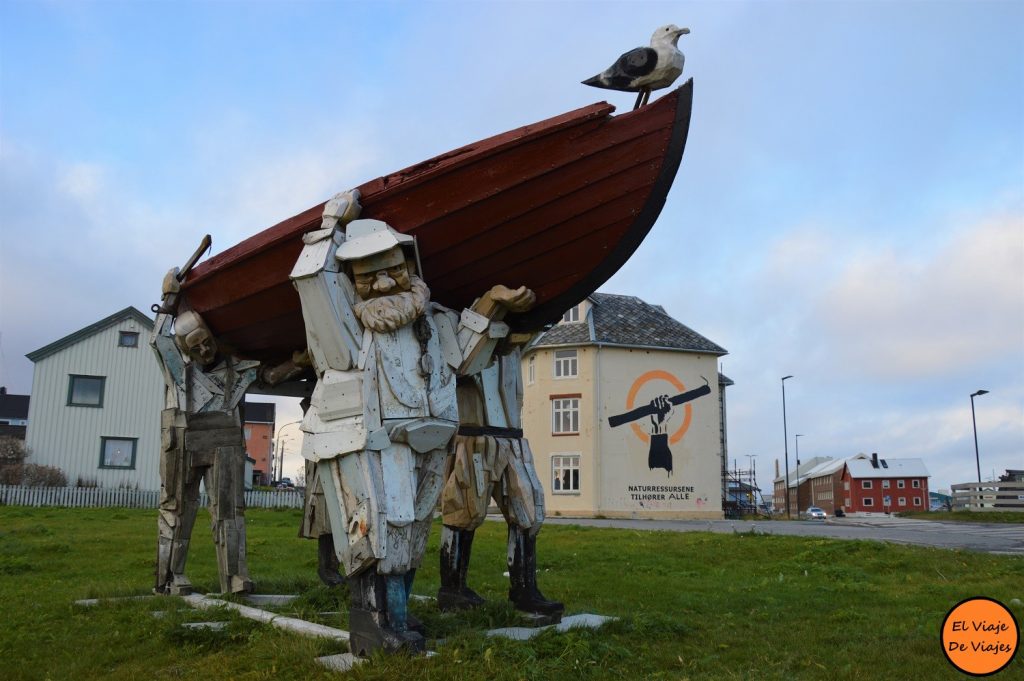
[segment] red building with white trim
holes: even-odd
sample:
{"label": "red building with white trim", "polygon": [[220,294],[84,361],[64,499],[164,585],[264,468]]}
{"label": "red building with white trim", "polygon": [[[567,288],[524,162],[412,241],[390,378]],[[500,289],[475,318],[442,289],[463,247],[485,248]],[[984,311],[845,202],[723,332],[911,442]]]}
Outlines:
{"label": "red building with white trim", "polygon": [[873,513],[929,510],[928,472],[922,459],[881,459],[875,452],[870,459],[856,459],[847,461],[842,474],[842,507],[848,513]]}

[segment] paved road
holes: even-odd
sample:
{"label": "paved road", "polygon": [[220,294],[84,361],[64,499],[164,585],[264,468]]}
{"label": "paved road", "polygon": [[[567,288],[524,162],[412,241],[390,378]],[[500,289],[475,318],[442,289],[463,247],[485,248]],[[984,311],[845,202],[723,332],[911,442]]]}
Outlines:
{"label": "paved road", "polygon": [[644,530],[689,531],[708,531],[720,533],[746,532],[883,541],[951,549],[960,549],[1024,557],[1024,524],[966,523],[908,519],[880,516],[830,519],[826,521],[802,521],[678,520],[578,519],[547,517],[544,522],[551,524],[574,524],[598,527],[609,527]]}

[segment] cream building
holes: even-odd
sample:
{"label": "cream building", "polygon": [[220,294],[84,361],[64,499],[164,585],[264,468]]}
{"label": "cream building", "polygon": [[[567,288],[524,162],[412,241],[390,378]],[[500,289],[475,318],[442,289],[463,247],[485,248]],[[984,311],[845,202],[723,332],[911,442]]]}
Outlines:
{"label": "cream building", "polygon": [[[724,387],[732,382],[718,373],[718,358],[726,354],[724,349],[670,317],[663,309],[634,297],[596,293],[565,314],[562,321],[538,337],[524,352],[524,432],[530,443],[538,475],[545,489],[548,515],[627,517],[632,518],[722,518],[723,462],[727,460]],[[657,412],[612,427],[608,419],[625,420],[661,396],[673,397],[707,385],[709,392],[677,406],[659,420]]]}

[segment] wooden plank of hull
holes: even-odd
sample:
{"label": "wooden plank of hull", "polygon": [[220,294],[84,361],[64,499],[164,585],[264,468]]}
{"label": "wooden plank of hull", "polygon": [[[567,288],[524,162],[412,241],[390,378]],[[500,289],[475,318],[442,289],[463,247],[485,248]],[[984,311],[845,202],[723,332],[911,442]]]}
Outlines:
{"label": "wooden plank of hull", "polygon": [[[687,135],[692,97],[692,81],[647,107],[612,118],[610,105],[598,104],[468,146],[361,186],[364,217],[383,219],[399,229],[419,236],[424,270],[435,300],[458,309],[494,283],[529,284],[537,291],[539,304],[532,312],[508,320],[518,329],[535,329],[560,317],[561,312],[593,291],[617,271],[644,238],[660,212],[680,160]],[[262,359],[280,358],[305,344],[300,305],[287,277],[301,248],[301,234],[319,226],[322,203],[246,240],[196,267],[184,286],[189,303],[206,318],[216,334],[248,355]]]}

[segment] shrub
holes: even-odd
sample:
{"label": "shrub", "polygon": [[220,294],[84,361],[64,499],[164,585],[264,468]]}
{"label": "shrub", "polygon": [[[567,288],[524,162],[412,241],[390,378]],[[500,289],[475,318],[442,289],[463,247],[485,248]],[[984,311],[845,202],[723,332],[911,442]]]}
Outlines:
{"label": "shrub", "polygon": [[0,436],[0,467],[22,464],[29,453],[23,440],[10,436]]}
{"label": "shrub", "polygon": [[77,479],[75,486],[81,488],[95,488],[99,487],[98,481],[93,478],[84,478],[80,476]]}
{"label": "shrub", "polygon": [[67,485],[67,480],[63,471],[58,467],[33,464],[19,464],[0,467],[0,485],[17,485],[37,487],[58,487]]}
{"label": "shrub", "polygon": [[67,486],[67,479],[63,471],[59,467],[33,464],[25,464],[23,467],[23,473],[21,484],[25,486],[56,487],[60,487]]}

